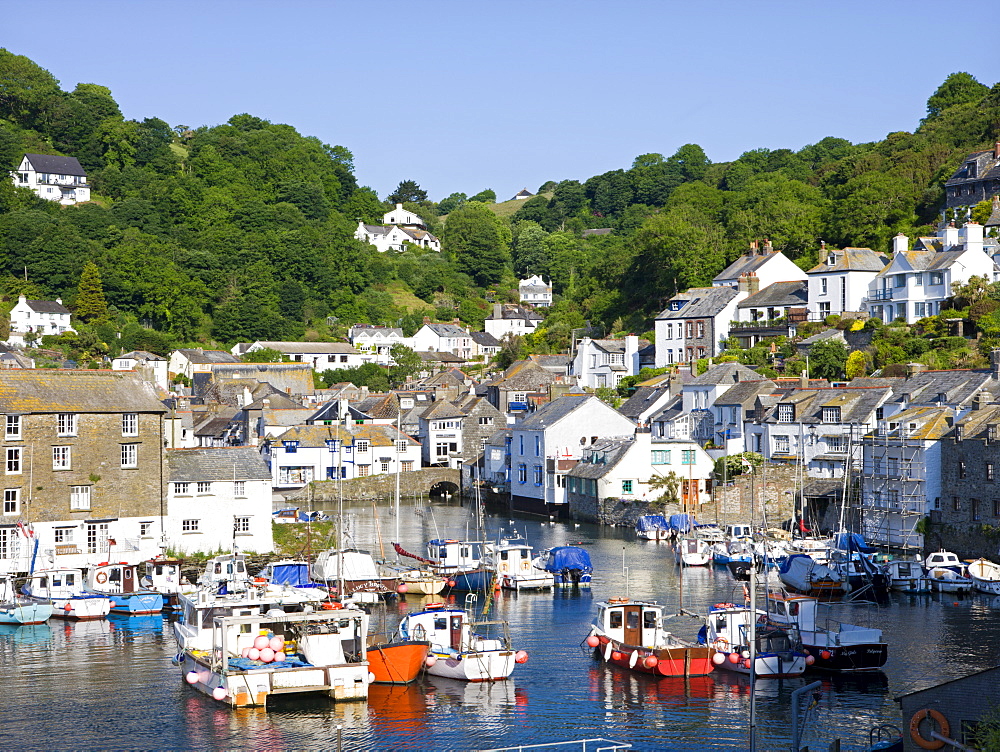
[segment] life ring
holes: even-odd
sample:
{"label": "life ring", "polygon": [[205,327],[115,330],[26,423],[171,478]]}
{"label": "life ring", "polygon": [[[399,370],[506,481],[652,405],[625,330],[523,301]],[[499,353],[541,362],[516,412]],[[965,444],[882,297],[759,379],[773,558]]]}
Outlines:
{"label": "life ring", "polygon": [[322,610],[336,610],[343,609],[343,605],[337,601],[329,601],[323,603],[321,607]]}
{"label": "life ring", "polygon": [[728,652],[729,643],[727,639],[723,637],[717,637],[713,643],[713,647],[719,652]]}
{"label": "life ring", "polygon": [[425,630],[423,626],[417,623],[414,628],[412,634],[414,640],[419,641],[423,641],[425,638]]}
{"label": "life ring", "polygon": [[912,717],[910,723],[910,737],[921,749],[936,750],[944,747],[945,743],[937,739],[928,739],[922,736],[920,730],[921,721],[925,719],[931,719],[937,723],[940,728],[939,734],[947,737],[950,733],[950,727],[946,718],[937,710],[925,708],[916,712]]}
{"label": "life ring", "polygon": [[529,561],[527,560],[523,560],[521,564],[521,568],[524,572],[529,570],[531,565]]}
{"label": "life ring", "polygon": [[108,581],[108,576],[104,571],[97,573],[95,580],[99,584],[104,584]]}
{"label": "life ring", "polygon": [[610,598],[608,602],[614,604],[627,603],[629,599],[620,597],[616,597],[614,598]]}

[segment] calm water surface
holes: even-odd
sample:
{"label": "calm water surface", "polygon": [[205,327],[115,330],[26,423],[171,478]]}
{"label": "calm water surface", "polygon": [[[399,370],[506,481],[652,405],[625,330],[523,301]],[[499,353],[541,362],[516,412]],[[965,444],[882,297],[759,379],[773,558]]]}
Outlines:
{"label": "calm water surface", "polygon": [[[625,594],[624,557],[630,594],[678,607],[678,575],[669,545],[635,540],[630,531],[516,520],[536,548],[578,543],[588,547],[596,570],[591,590],[500,595],[493,603],[491,617],[508,619],[515,649],[526,649],[532,657],[504,683],[470,684],[429,677],[412,687],[372,687],[368,703],[334,705],[324,698],[277,698],[267,710],[229,710],[187,687],[170,659],[177,651],[168,620],[162,617],[113,617],[106,621],[9,628],[0,633],[0,686],[4,687],[0,749],[335,749],[338,725],[342,726],[343,749],[471,750],[601,736],[631,743],[638,750],[739,750],[748,748],[749,684],[724,670],[702,678],[658,680],[599,665],[581,645],[599,600]],[[790,692],[818,678],[824,680],[820,701],[808,711],[803,743],[823,750],[834,737],[841,737],[844,750],[863,750],[872,725],[900,722],[896,695],[994,665],[1000,636],[1000,603],[990,599],[894,596],[891,604],[875,611],[859,605],[836,605],[840,619],[883,628],[891,648],[884,674],[861,678],[817,676],[756,683],[757,740],[759,750],[788,750],[790,743]],[[401,514],[403,546],[417,553],[431,536],[463,537],[468,516],[465,508],[420,502],[408,503]],[[741,591],[725,570],[698,568],[684,572],[684,608],[703,614],[713,602],[741,599]],[[369,510],[357,509],[348,519],[355,545],[379,551]],[[694,618],[674,617],[672,631],[692,638],[700,625]],[[412,597],[387,606],[389,620],[422,604]],[[389,517],[381,524],[387,550],[396,521]],[[509,520],[487,519],[490,535]]]}

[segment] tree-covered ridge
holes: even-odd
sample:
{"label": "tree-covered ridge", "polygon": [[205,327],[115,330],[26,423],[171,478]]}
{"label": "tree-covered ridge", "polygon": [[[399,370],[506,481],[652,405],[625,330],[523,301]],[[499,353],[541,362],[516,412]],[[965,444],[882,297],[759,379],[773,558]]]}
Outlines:
{"label": "tree-covered ridge", "polygon": [[[3,179],[0,186],[0,292],[64,298],[72,307],[81,304],[104,342],[126,330],[159,333],[159,344],[335,336],[355,322],[398,324],[411,334],[426,314],[480,328],[493,303],[516,300],[516,278],[536,273],[552,279],[557,299],[540,330],[526,342],[509,344],[507,355],[565,349],[572,331],[589,323],[602,334],[646,330],[666,299],[687,287],[705,285],[753,241],[765,238],[804,267],[813,265],[822,240],[832,246],[866,246],[885,251],[894,234],[927,235],[943,204],[943,184],[967,153],[1000,140],[1000,84],[989,88],[963,72],[951,75],[928,99],[926,117],[910,132],[892,133],[879,142],[858,145],[833,136],[799,149],[754,149],[730,163],[713,163],[697,144],[685,144],[669,156],[653,153],[637,156],[631,165],[583,180],[548,181],[512,212],[493,209],[496,193],[488,188],[471,195],[455,192],[436,204],[410,175],[383,201],[369,188],[359,186],[349,149],[299,134],[293,127],[242,114],[214,127],[171,126],[163,119],[125,120],[107,87],[85,83],[65,92],[48,72],[26,58],[0,49],[0,158],[12,169],[24,152],[77,156],[88,172],[95,202],[65,208],[43,200]],[[442,238],[443,254],[420,250],[381,254],[352,237],[358,221],[377,224],[396,201],[423,218],[429,231]],[[108,314],[91,315],[96,278],[100,280]],[[86,264],[96,266],[85,277],[89,300],[77,301],[78,284]]]}

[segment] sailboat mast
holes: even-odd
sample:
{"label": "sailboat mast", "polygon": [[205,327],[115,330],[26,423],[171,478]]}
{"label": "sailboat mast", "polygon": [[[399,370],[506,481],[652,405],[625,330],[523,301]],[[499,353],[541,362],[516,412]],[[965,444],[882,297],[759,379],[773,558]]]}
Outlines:
{"label": "sailboat mast", "polygon": [[397,430],[394,442],[395,448],[396,471],[395,476],[395,541],[400,542],[400,446],[401,402],[397,410],[396,428]]}

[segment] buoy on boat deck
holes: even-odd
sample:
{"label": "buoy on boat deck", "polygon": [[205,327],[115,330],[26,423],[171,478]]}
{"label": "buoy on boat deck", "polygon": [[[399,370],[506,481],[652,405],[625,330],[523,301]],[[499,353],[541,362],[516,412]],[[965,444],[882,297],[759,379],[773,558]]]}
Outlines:
{"label": "buoy on boat deck", "polygon": [[591,635],[586,638],[586,643],[589,647],[593,648],[597,648],[600,643],[599,638],[595,635]]}
{"label": "buoy on boat deck", "polygon": [[405,583],[400,583],[395,590],[399,594],[404,594],[408,592],[408,585]]}
{"label": "buoy on boat deck", "polygon": [[646,656],[643,661],[643,664],[646,668],[651,669],[655,668],[658,664],[658,658],[653,655]]}
{"label": "buoy on boat deck", "polygon": [[270,639],[268,646],[270,649],[276,653],[283,650],[284,644],[284,640],[278,637],[274,637]]}
{"label": "buoy on boat deck", "polygon": [[739,654],[734,652],[734,653],[729,654],[728,658],[730,662],[734,664],[738,663],[740,659]]}
{"label": "buoy on boat deck", "polygon": [[720,665],[725,662],[725,655],[721,653],[717,653],[713,656],[712,660],[715,665]]}
{"label": "buoy on boat deck", "polygon": [[750,655],[749,651],[743,651],[741,654],[742,658],[747,659],[751,656]]}
{"label": "buoy on boat deck", "polygon": [[279,651],[274,654],[273,662],[277,663],[284,662],[286,658],[286,653]]}
{"label": "buoy on boat deck", "polygon": [[226,688],[222,686],[218,686],[213,690],[212,695],[213,698],[218,701],[222,701],[226,698],[227,694]]}
{"label": "buoy on boat deck", "polygon": [[527,652],[523,650],[520,650],[515,653],[515,662],[519,664],[523,664],[527,662],[529,657]]}
{"label": "buoy on boat deck", "polygon": [[820,653],[820,657],[824,660],[828,660],[832,657],[832,653],[829,651],[824,650]]}
{"label": "buoy on boat deck", "polygon": [[268,647],[270,640],[266,636],[260,635],[254,639],[253,646],[256,650],[261,650]]}
{"label": "buoy on boat deck", "polygon": [[259,651],[260,656],[260,660],[265,663],[269,663],[274,661],[275,651],[269,647],[265,647]]}
{"label": "buoy on boat deck", "polygon": [[433,655],[428,655],[425,660],[425,667],[429,668],[433,667],[437,661],[437,657]]}
{"label": "buoy on boat deck", "polygon": [[192,670],[185,675],[185,679],[188,683],[192,685],[197,683],[199,679],[199,676],[197,672]]}
{"label": "buoy on boat deck", "polygon": [[251,648],[248,650],[247,659],[255,661],[260,659],[260,651],[256,648]]}

